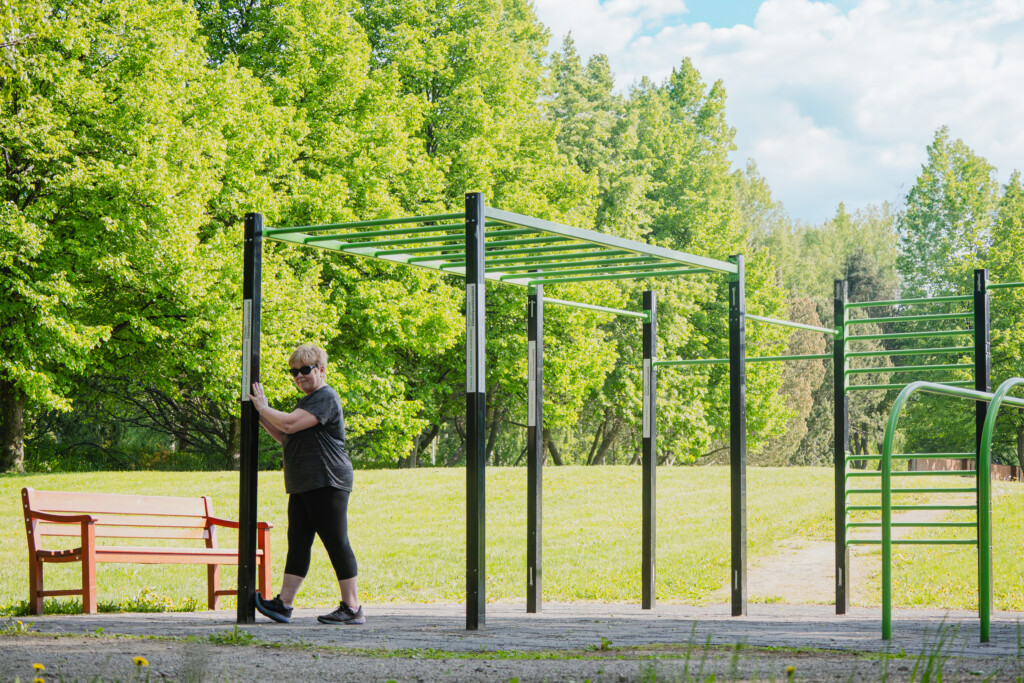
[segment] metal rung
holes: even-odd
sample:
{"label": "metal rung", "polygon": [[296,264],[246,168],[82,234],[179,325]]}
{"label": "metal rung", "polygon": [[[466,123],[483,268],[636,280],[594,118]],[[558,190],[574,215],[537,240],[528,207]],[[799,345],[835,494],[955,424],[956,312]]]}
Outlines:
{"label": "metal rung", "polygon": [[[892,454],[891,457],[895,459],[920,459],[973,458],[977,455],[974,453],[935,453],[931,454]],[[847,453],[846,460],[882,460],[882,454],[866,454],[858,455]]]}
{"label": "metal rung", "polygon": [[[977,488],[973,487],[950,487],[948,488],[897,488],[891,489],[891,494],[922,494],[945,493],[977,493]],[[846,491],[847,495],[854,494],[882,494],[882,489],[878,488],[876,489],[851,489]]]}
{"label": "metal rung", "polygon": [[890,543],[901,545],[977,545],[977,539],[935,539],[931,540],[927,539],[893,539]]}
{"label": "metal rung", "polygon": [[[886,391],[905,388],[908,385],[904,383],[893,383],[889,384],[866,384],[856,385],[852,384],[847,386],[847,391],[879,391],[884,390]],[[942,382],[951,386],[959,386],[970,387],[974,386],[975,382],[971,380],[966,380],[962,381]]]}
{"label": "metal rung", "polygon": [[[922,522],[918,523],[910,522],[895,522],[890,525],[893,529],[897,527],[904,528],[973,528],[977,526],[976,522]],[[845,525],[849,528],[859,527],[870,528],[881,528],[882,522],[850,522]]]}
{"label": "metal rung", "polygon": [[[914,539],[894,539],[889,542],[894,545],[978,545],[975,539],[966,540],[954,539],[938,539],[934,540]],[[875,539],[847,539],[847,545],[881,545],[883,541]]]}
{"label": "metal rung", "polygon": [[[943,470],[941,471],[902,471],[890,472],[890,476],[895,477],[912,477],[935,476],[962,476],[975,475],[977,471],[971,470]],[[883,473],[880,471],[868,471],[866,472],[850,472],[846,474],[846,478],[880,477]]]}
{"label": "metal rung", "polygon": [[[977,505],[956,505],[927,504],[923,505],[891,505],[890,509],[894,511],[925,510],[976,510]],[[849,505],[845,507],[848,512],[859,511],[882,511],[882,505]]]}

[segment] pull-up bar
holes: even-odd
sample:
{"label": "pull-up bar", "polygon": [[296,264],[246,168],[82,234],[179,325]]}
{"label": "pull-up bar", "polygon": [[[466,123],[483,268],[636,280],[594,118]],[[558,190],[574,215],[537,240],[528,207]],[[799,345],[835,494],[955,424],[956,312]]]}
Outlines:
{"label": "pull-up bar", "polygon": [[[751,357],[745,358],[745,363],[805,360],[813,360],[832,359],[834,354],[827,354],[792,355],[759,357]],[[729,358],[722,358],[720,359],[703,359],[654,361],[654,365],[659,367],[672,366],[684,366],[730,364]]]}
{"label": "pull-up bar", "polygon": [[597,311],[628,317],[638,318],[646,321],[649,317],[649,313],[633,311],[569,301],[561,300],[548,297],[544,297],[544,303],[550,303],[564,306]]}
{"label": "pull-up bar", "polygon": [[837,335],[837,330],[832,328],[828,328],[789,321],[754,315],[749,313],[745,315],[746,319],[793,328],[815,331],[832,335]]}

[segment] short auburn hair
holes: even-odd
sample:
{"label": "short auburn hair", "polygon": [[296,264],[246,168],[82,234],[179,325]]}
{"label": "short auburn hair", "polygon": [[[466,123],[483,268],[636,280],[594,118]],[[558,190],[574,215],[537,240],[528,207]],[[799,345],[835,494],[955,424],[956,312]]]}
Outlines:
{"label": "short auburn hair", "polygon": [[313,344],[303,344],[296,349],[291,355],[288,360],[289,364],[298,363],[302,365],[315,365],[322,368],[326,368],[328,357],[326,351],[319,347]]}

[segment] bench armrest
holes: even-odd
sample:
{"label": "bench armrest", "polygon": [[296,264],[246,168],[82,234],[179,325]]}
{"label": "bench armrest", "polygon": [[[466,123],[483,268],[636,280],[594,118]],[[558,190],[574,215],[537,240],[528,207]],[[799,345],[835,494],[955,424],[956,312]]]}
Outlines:
{"label": "bench armrest", "polygon": [[35,519],[48,522],[59,523],[79,524],[82,523],[94,524],[98,519],[88,514],[80,514],[74,515],[47,513],[33,510],[29,510],[26,515],[31,519]]}
{"label": "bench armrest", "polygon": [[[239,522],[215,517],[208,517],[207,519],[209,524],[224,527],[238,529],[240,526]],[[267,522],[257,522],[257,529],[272,529],[273,525]]]}

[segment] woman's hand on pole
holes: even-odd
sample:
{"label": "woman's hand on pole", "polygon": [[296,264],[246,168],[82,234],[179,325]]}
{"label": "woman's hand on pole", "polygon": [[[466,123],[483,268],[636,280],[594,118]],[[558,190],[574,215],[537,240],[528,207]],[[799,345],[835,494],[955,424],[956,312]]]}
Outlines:
{"label": "woman's hand on pole", "polygon": [[261,413],[268,405],[268,400],[265,395],[260,383],[256,382],[252,384],[252,393],[248,394],[250,400],[253,404],[256,410]]}

